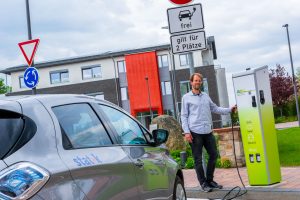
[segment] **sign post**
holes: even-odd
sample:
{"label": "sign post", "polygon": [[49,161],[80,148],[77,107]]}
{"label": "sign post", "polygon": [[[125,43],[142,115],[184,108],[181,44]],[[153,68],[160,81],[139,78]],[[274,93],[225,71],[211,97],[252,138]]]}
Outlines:
{"label": "sign post", "polygon": [[[169,26],[169,31],[171,35],[170,40],[171,40],[172,54],[177,54],[185,52],[188,52],[188,56],[190,61],[190,74],[191,76],[194,72],[193,56],[192,51],[206,49],[206,39],[204,29],[204,23],[202,11],[202,4],[193,4],[195,5],[190,5],[172,8],[167,9],[168,22]],[[191,2],[191,0],[169,0],[175,4],[182,5],[187,4]],[[203,167],[204,171],[206,171],[205,157],[203,151],[202,155]]]}
{"label": "sign post", "polygon": [[35,40],[30,40],[23,42],[18,43],[18,44],[25,59],[28,65],[28,68],[25,70],[24,75],[24,81],[25,85],[29,88],[32,88],[33,92],[33,94],[36,94],[35,89],[35,88],[38,82],[39,77],[37,69],[33,67],[31,67],[33,63],[34,57],[37,50],[38,45],[40,40],[38,39],[33,39]]}
{"label": "sign post", "polygon": [[198,32],[188,33],[177,35],[175,35],[171,36],[171,40],[172,52],[173,54],[187,52],[205,49],[206,47],[205,31],[199,31]]}
{"label": "sign post", "polygon": [[34,88],[38,84],[39,76],[37,69],[33,67],[29,67],[25,70],[24,75],[24,81],[25,85],[29,88]]}
{"label": "sign post", "polygon": [[169,31],[171,35],[170,39],[171,41],[172,51],[174,54],[179,53],[201,50],[206,48],[206,43],[205,32],[203,31],[204,27],[204,23],[201,4],[193,4],[195,5],[190,5],[172,8],[169,8],[167,11],[169,27]]}
{"label": "sign post", "polygon": [[32,65],[33,59],[35,55],[38,45],[40,40],[39,39],[35,39],[33,40],[29,40],[24,42],[18,43],[19,46],[24,57],[25,58],[29,68]]}

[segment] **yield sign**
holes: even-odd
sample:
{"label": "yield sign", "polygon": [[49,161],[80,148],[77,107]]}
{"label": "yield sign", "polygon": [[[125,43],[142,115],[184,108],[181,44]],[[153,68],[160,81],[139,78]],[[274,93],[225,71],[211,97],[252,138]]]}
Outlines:
{"label": "yield sign", "polygon": [[26,60],[29,67],[31,66],[32,62],[38,46],[40,40],[38,39],[33,39],[35,40],[31,40],[19,43],[18,44]]}

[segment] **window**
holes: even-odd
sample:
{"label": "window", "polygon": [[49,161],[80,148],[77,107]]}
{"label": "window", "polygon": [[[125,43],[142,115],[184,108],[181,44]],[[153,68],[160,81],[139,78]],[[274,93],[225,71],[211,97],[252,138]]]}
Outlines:
{"label": "window", "polygon": [[121,100],[128,100],[128,94],[127,87],[121,87]]}
{"label": "window", "polygon": [[164,110],[164,114],[171,116],[174,116],[174,110],[170,109],[171,110]]}
{"label": "window", "polygon": [[108,106],[100,105],[100,106],[110,121],[115,130],[118,135],[118,139],[120,143],[125,145],[130,144],[147,144],[145,137],[141,128],[138,123],[128,116],[120,111]]}
{"label": "window", "polygon": [[50,72],[50,80],[51,84],[61,83],[68,82],[69,80],[69,74],[67,70],[62,71]]}
{"label": "window", "polygon": [[83,79],[99,78],[101,78],[102,77],[101,66],[99,65],[95,66],[85,67],[82,68],[82,75]]}
{"label": "window", "polygon": [[186,66],[190,64],[189,62],[189,58],[188,54],[181,54],[180,56],[179,54],[180,62],[180,66]]}
{"label": "window", "polygon": [[125,73],[126,71],[126,65],[124,60],[122,61],[118,61],[117,64],[119,73]]}
{"label": "window", "polygon": [[209,92],[207,78],[203,78],[203,83],[202,84],[201,91],[205,92],[205,93],[209,94]]}
{"label": "window", "polygon": [[[182,96],[187,93],[191,90],[190,81],[181,81],[180,84],[180,90],[181,96]],[[208,85],[207,78],[203,78],[202,84],[201,87],[201,91],[206,93],[209,94]]]}
{"label": "window", "polygon": [[190,85],[190,81],[180,81],[180,91],[181,97],[185,94],[189,92],[191,89]]}
{"label": "window", "polygon": [[60,124],[63,136],[63,144],[65,149],[80,148],[86,148],[104,146],[111,145],[112,143],[106,131],[101,122],[91,107],[87,104],[72,104],[68,105],[60,106],[52,108]]}
{"label": "window", "polygon": [[12,149],[15,143],[20,139],[24,125],[24,121],[21,114],[17,114],[17,113],[5,110],[0,110],[0,126],[1,130],[0,151],[0,159],[3,159],[8,152]]}
{"label": "window", "polygon": [[166,67],[170,66],[169,65],[168,60],[168,55],[160,55],[159,54],[158,59],[159,68]]}
{"label": "window", "polygon": [[26,86],[24,82],[24,77],[22,76],[23,77],[19,77],[19,84],[20,88],[26,88]]}
{"label": "window", "polygon": [[168,95],[172,94],[171,89],[171,85],[170,81],[164,81],[166,82],[161,82],[162,95]]}

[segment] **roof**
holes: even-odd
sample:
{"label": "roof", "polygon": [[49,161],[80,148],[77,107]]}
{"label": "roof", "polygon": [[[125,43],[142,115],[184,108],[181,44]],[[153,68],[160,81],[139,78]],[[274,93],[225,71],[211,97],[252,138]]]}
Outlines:
{"label": "roof", "polygon": [[[34,67],[40,69],[38,68],[43,68],[56,66],[68,64],[90,61],[101,59],[110,58],[132,54],[144,52],[154,51],[163,50],[169,50],[170,48],[170,44],[163,44],[165,45],[160,45],[149,47],[139,48],[126,50],[116,51],[110,51],[103,53],[91,55],[68,58],[50,61],[45,62],[35,63]],[[3,70],[0,70],[0,73],[8,74],[9,75],[13,72],[23,71],[29,66],[25,65],[20,65],[18,66],[10,67]]]}

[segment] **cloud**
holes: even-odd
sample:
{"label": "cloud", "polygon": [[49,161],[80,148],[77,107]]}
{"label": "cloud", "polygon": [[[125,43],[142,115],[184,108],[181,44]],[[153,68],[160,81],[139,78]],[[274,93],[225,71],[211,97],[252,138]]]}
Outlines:
{"label": "cloud", "polygon": [[[160,28],[168,25],[166,9],[175,6],[167,0],[65,0],[48,0],[38,1],[30,0],[31,21],[33,38],[39,37],[41,41],[36,56],[36,61],[44,61],[91,54],[101,52],[163,44],[169,43],[169,35],[168,31]],[[272,67],[279,63],[285,66],[288,72],[290,69],[290,64],[286,32],[282,25],[288,22],[295,69],[300,66],[300,2],[296,0],[255,0],[251,1],[229,0],[224,1],[216,0],[194,0],[194,3],[202,3],[206,35],[215,36],[218,58],[215,63],[226,68],[227,73],[242,71],[247,67],[259,67],[265,65]],[[25,1],[18,0],[14,1],[0,1],[0,69],[25,63],[17,44],[28,39],[27,33]]]}

